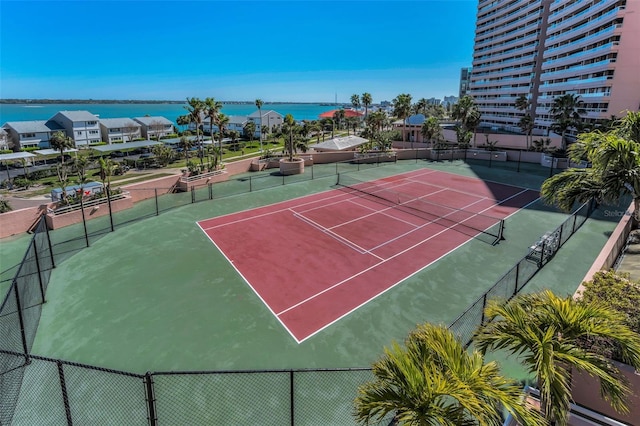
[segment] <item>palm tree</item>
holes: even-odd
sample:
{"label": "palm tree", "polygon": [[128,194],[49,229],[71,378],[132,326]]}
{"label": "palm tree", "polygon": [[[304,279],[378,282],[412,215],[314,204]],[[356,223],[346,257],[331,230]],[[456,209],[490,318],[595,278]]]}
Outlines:
{"label": "palm tree", "polygon": [[502,406],[525,425],[543,425],[544,421],[535,410],[528,409],[523,402],[523,393],[518,384],[501,376],[496,361],[486,363],[479,351],[467,352],[448,328],[425,323],[410,333],[403,347],[394,342],[390,348],[385,348],[384,356],[373,364],[374,381],[365,384],[360,387],[355,402],[355,418],[362,424],[381,420],[390,413],[394,413],[400,424],[417,425],[501,425]]}
{"label": "palm tree", "polygon": [[185,136],[182,136],[179,141],[179,145],[182,149],[184,153],[186,163],[190,162],[189,161],[189,156],[190,150],[193,145],[193,143],[191,139]]}
{"label": "palm tree", "polygon": [[565,150],[567,146],[566,135],[570,129],[580,129],[582,125],[582,116],[586,114],[586,110],[584,109],[582,100],[579,99],[579,95],[567,94],[555,98],[552,106],[549,110],[554,122],[550,128],[562,136],[562,144],[561,149]]}
{"label": "palm tree", "polygon": [[263,125],[263,118],[261,112],[261,107],[263,106],[264,102],[260,99],[255,99],[255,104],[258,109],[260,118],[260,131],[261,129],[260,136],[260,150],[262,153],[263,149],[262,143],[263,141],[263,132],[262,130],[264,126]]}
{"label": "palm tree", "polygon": [[291,114],[287,114],[284,119],[281,131],[285,137],[285,149],[288,154],[288,160],[293,162],[293,157],[295,152],[299,149],[306,150],[306,144],[302,143],[299,138],[301,132],[301,128],[296,124],[295,120]]}
{"label": "palm tree", "polygon": [[600,337],[610,339],[619,345],[623,361],[636,368],[640,368],[640,336],[631,330],[616,311],[601,304],[578,302],[571,297],[561,298],[547,290],[540,293],[519,295],[509,301],[493,300],[484,311],[488,322],[475,335],[475,346],[484,353],[489,349],[505,350],[518,356],[530,373],[535,374],[540,395],[541,412],[551,424],[566,425],[571,402],[571,369],[583,371],[600,380],[602,393],[616,410],[625,410],[626,404],[625,398],[629,389],[617,368],[605,357],[580,344],[581,339],[588,337]]}
{"label": "palm tree", "polygon": [[[229,123],[229,116],[226,115],[222,113],[218,113],[214,119],[216,124],[218,128],[219,142],[219,148],[222,153],[222,140],[226,131],[228,123]],[[212,137],[212,141],[213,143],[213,139]]]}
{"label": "palm tree", "polygon": [[366,92],[362,94],[361,98],[361,102],[365,109],[365,120],[368,115],[368,107],[372,105],[372,95]]}
{"label": "palm tree", "polygon": [[[198,145],[202,150],[202,145],[203,143],[201,135],[201,128],[203,119],[202,114],[205,108],[205,104],[198,98],[191,97],[193,98],[187,98],[188,105],[184,107],[189,113],[190,121],[194,123],[196,128],[196,136]],[[201,158],[201,164],[202,162],[202,156]]]}
{"label": "palm tree", "polygon": [[467,95],[460,99],[453,107],[451,115],[453,119],[458,121],[458,125],[462,127],[461,132],[466,135],[469,131],[473,132],[474,144],[475,146],[475,131],[480,122],[481,116],[473,99],[473,98]]}
{"label": "palm tree", "polygon": [[413,112],[416,114],[422,114],[426,115],[429,104],[427,100],[424,98],[420,98],[413,106]]}
{"label": "palm tree", "polygon": [[188,115],[182,115],[177,117],[176,122],[179,126],[188,126],[191,121],[190,116],[190,115],[186,114]]}
{"label": "palm tree", "polygon": [[355,110],[357,110],[360,106],[361,105],[360,98],[358,94],[353,94],[351,97],[351,102]]}
{"label": "palm tree", "polygon": [[519,121],[519,126],[523,132],[526,136],[526,149],[528,150],[530,146],[530,143],[529,143],[531,136],[532,131],[534,127],[534,122],[531,116],[527,114],[522,117]]}
{"label": "palm tree", "polygon": [[103,185],[103,188],[105,188],[105,194],[107,195],[109,194],[111,179],[115,167],[115,163],[110,159],[106,159],[103,157],[98,158],[99,171],[99,175]]}
{"label": "palm tree", "polygon": [[554,204],[565,210],[570,210],[574,204],[594,200],[599,203],[616,203],[622,196],[629,195],[633,198],[635,218],[640,219],[640,150],[640,112],[629,112],[612,130],[605,133],[598,131],[580,134],[576,143],[569,147],[569,158],[576,163],[586,159],[593,166],[589,168],[570,168],[546,180],[541,187],[541,194],[546,201]]}
{"label": "palm tree", "polygon": [[[264,137],[263,136],[263,135],[267,135],[268,138],[268,134],[272,131],[271,130],[267,125],[261,125],[260,130],[260,138]],[[260,141],[261,149],[262,151],[262,138]]]}
{"label": "palm tree", "polygon": [[74,140],[61,131],[58,131],[53,134],[49,141],[51,148],[60,152],[60,163],[57,168],[58,177],[62,188],[62,199],[65,203],[67,198],[65,189],[68,183],[68,174],[65,163],[64,155],[64,151],[75,147],[75,143]]}
{"label": "palm tree", "polygon": [[442,133],[439,121],[436,117],[428,117],[423,124],[421,129],[421,133],[425,141],[431,141],[431,146],[433,149],[433,141],[441,136]]}
{"label": "palm tree", "polygon": [[529,142],[534,125],[534,121],[530,111],[529,110],[531,105],[529,100],[525,94],[521,94],[515,101],[515,108],[523,112],[523,116],[519,122],[519,126],[523,132],[526,136],[526,148],[529,149],[530,144]]}
{"label": "palm tree", "polygon": [[[410,94],[399,94],[393,101],[394,110],[393,114],[399,119],[403,120],[403,126],[402,139],[404,143],[406,139],[406,120],[409,116],[411,112],[411,100],[412,98]],[[413,147],[413,140],[412,142],[412,149]]]}
{"label": "palm tree", "polygon": [[[209,125],[210,135],[213,142],[213,129],[214,123],[223,106],[222,102],[217,101],[213,98],[207,97],[203,103],[203,107],[205,115],[209,120]],[[203,142],[201,141],[199,144],[199,154],[201,165],[203,164],[204,150]]]}
{"label": "palm tree", "polygon": [[247,121],[243,128],[244,137],[248,139],[250,139],[251,144],[251,146],[254,139],[256,129],[256,125],[255,122],[251,121]]}

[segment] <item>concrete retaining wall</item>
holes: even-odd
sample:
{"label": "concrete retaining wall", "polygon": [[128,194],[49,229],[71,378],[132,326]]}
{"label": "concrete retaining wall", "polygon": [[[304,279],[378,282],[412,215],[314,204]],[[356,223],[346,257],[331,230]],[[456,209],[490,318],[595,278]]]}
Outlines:
{"label": "concrete retaining wall", "polygon": [[[46,222],[49,229],[55,229],[82,222],[82,209],[78,209],[64,214],[56,215],[52,213],[48,213],[45,217]],[[88,220],[109,214],[109,208],[106,201],[98,205],[84,208],[85,218]],[[133,207],[133,199],[128,196],[118,200],[111,201],[111,209],[113,213]]]}
{"label": "concrete retaining wall", "polygon": [[0,238],[4,238],[10,236],[26,232],[30,229],[30,228],[47,209],[47,204],[44,204],[38,207],[31,207],[23,209],[11,211],[6,213],[0,214]]}

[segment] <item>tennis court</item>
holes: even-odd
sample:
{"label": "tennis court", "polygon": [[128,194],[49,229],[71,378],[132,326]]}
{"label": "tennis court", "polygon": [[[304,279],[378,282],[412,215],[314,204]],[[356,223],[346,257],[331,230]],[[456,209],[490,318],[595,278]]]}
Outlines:
{"label": "tennis court", "polygon": [[[354,311],[472,239],[486,242],[488,251],[504,237],[504,219],[538,199],[537,191],[430,169],[422,169],[371,181],[360,181],[350,175],[341,175],[337,189],[241,212],[199,221],[199,226],[293,338],[300,343]],[[263,250],[259,248],[272,246],[276,242],[277,250]]]}

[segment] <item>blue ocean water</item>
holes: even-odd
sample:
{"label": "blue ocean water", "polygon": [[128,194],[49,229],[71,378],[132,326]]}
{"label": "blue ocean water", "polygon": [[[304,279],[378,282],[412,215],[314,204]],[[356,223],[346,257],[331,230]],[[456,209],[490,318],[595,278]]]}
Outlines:
{"label": "blue ocean water", "polygon": [[[170,104],[45,104],[41,105],[35,104],[0,104],[0,125],[10,121],[47,120],[59,111],[66,110],[86,110],[102,118],[130,118],[148,115],[153,116],[162,116],[175,122],[178,116],[186,114],[185,104]],[[310,104],[263,104],[262,111],[273,110],[283,115],[290,114],[297,120],[315,120],[323,112],[338,108],[332,105]],[[222,112],[227,115],[249,115],[258,109],[252,104],[223,104]]]}

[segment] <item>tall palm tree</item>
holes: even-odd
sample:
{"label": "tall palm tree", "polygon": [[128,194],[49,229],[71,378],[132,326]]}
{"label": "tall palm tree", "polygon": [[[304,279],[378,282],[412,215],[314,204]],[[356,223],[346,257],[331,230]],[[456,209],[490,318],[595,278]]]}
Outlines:
{"label": "tall palm tree", "polygon": [[[207,97],[203,102],[203,106],[205,115],[209,120],[209,126],[210,134],[213,143],[213,127],[215,123],[216,118],[219,114],[223,106],[222,102],[214,100],[216,98]],[[200,142],[199,147],[199,156],[202,165],[204,154],[204,149],[203,142]]]}
{"label": "tall palm tree", "polygon": [[[215,123],[218,128],[219,142],[219,148],[222,153],[222,140],[226,131],[228,123],[229,123],[229,116],[226,115],[222,113],[218,113],[214,119]],[[213,143],[213,139],[212,137],[212,141]]]}
{"label": "tall palm tree", "polygon": [[193,145],[192,139],[189,138],[185,136],[182,136],[179,141],[179,145],[182,149],[184,153],[185,157],[185,161],[187,165],[189,161],[189,156],[191,148]]}
{"label": "tall palm tree", "polygon": [[[177,117],[176,122],[179,126],[188,126],[191,121],[190,116],[191,115],[182,115]],[[184,129],[185,128],[181,129],[184,130]]]}
{"label": "tall palm tree", "polygon": [[547,202],[555,204],[565,210],[570,210],[575,203],[594,200],[600,203],[616,203],[622,196],[631,195],[634,202],[634,215],[640,220],[640,149],[640,112],[629,112],[613,129],[605,133],[597,131],[580,134],[576,143],[569,147],[569,158],[576,163],[586,159],[593,165],[588,168],[570,168],[546,180],[541,187],[541,194]]}
{"label": "tall palm tree", "polygon": [[562,150],[566,149],[567,145],[566,134],[571,129],[580,129],[582,125],[582,118],[586,113],[583,103],[580,99],[579,95],[570,94],[566,94],[555,98],[552,106],[549,111],[554,122],[550,128],[561,135]]}
{"label": "tall palm tree", "polygon": [[410,333],[403,347],[396,343],[385,349],[383,357],[373,364],[375,380],[360,387],[355,402],[355,417],[361,425],[380,420],[393,412],[400,424],[415,425],[502,425],[501,408],[505,408],[524,425],[543,425],[544,421],[537,413],[524,405],[522,391],[518,384],[501,376],[496,361],[486,363],[479,351],[467,352],[448,328],[425,323]]}
{"label": "tall palm tree", "polygon": [[75,147],[75,143],[73,139],[69,137],[62,131],[58,131],[53,134],[49,141],[51,148],[60,152],[60,163],[57,168],[58,177],[62,188],[62,199],[65,203],[67,198],[65,189],[68,183],[68,172],[65,164],[64,151]]}
{"label": "tall palm tree", "polygon": [[472,97],[467,95],[463,97],[455,104],[453,105],[451,117],[459,122],[457,123],[462,127],[461,131],[465,134],[470,131],[473,132],[474,140],[474,146],[475,144],[475,131],[480,122],[481,117],[476,105]]}
{"label": "tall palm tree", "polygon": [[110,159],[106,159],[103,157],[99,157],[98,161],[99,169],[99,175],[103,185],[103,187],[106,190],[105,195],[108,195],[109,193],[111,181],[111,177],[113,173],[116,166],[114,162]]}
{"label": "tall palm tree", "polygon": [[[410,94],[400,94],[392,101],[394,107],[393,114],[399,119],[403,120],[403,126],[402,139],[404,143],[406,139],[406,120],[409,116],[411,112],[411,100],[412,98]],[[412,149],[413,147],[413,140],[412,142]]]}
{"label": "tall palm tree", "polygon": [[531,104],[529,100],[525,94],[521,94],[515,101],[515,108],[523,112],[523,115],[519,121],[519,126],[526,137],[526,148],[529,150],[531,133],[533,129],[534,125],[534,120],[532,116],[532,112],[528,110],[530,110]]}
{"label": "tall palm tree", "polygon": [[431,142],[431,146],[433,149],[433,143],[434,139],[438,139],[441,136],[442,132],[438,118],[432,117],[428,117],[423,124],[421,129],[421,133],[425,141]]}
{"label": "tall palm tree", "polygon": [[260,118],[260,150],[262,153],[263,149],[263,145],[262,147],[263,139],[263,134],[262,130],[264,126],[263,125],[263,118],[261,113],[261,109],[264,103],[261,99],[255,99],[255,104],[258,109]]}
{"label": "tall palm tree", "polygon": [[256,130],[256,123],[252,121],[247,121],[243,128],[244,136],[246,138],[250,139],[251,145],[252,145],[254,138]]}
{"label": "tall palm tree", "polygon": [[299,139],[301,135],[301,126],[297,125],[294,118],[291,114],[287,114],[284,119],[283,124],[281,129],[282,133],[285,138],[285,149],[288,155],[288,160],[293,162],[293,157],[297,149],[306,149],[306,145],[302,143]]}
{"label": "tall palm tree", "polygon": [[484,353],[489,349],[506,350],[518,356],[529,372],[535,374],[540,395],[541,412],[551,424],[566,425],[571,402],[570,383],[572,368],[598,378],[601,384],[601,391],[615,409],[624,411],[629,388],[617,368],[605,357],[580,345],[580,339],[587,337],[601,337],[610,339],[618,344],[624,361],[636,368],[640,368],[640,337],[627,326],[616,311],[599,303],[580,303],[571,297],[561,298],[547,290],[540,293],[519,295],[510,301],[490,301],[484,313],[488,321],[475,336],[475,346]]}
{"label": "tall palm tree", "polygon": [[368,115],[368,107],[372,105],[372,95],[366,92],[362,94],[361,98],[361,102],[365,109],[365,120]]}
{"label": "tall palm tree", "polygon": [[416,114],[422,114],[426,115],[429,104],[428,101],[424,98],[420,98],[413,106],[413,112]]}
{"label": "tall palm tree", "polygon": [[[203,117],[202,117],[205,107],[204,102],[198,98],[193,97],[191,98],[187,98],[187,103],[188,105],[184,107],[189,112],[190,121],[194,123],[196,130],[196,136],[197,142],[199,147],[202,148],[203,141],[202,140],[201,129]],[[202,156],[201,159],[202,162]]]}
{"label": "tall palm tree", "polygon": [[361,104],[359,95],[357,94],[353,94],[351,97],[351,101],[352,105],[356,111],[360,106]]}

